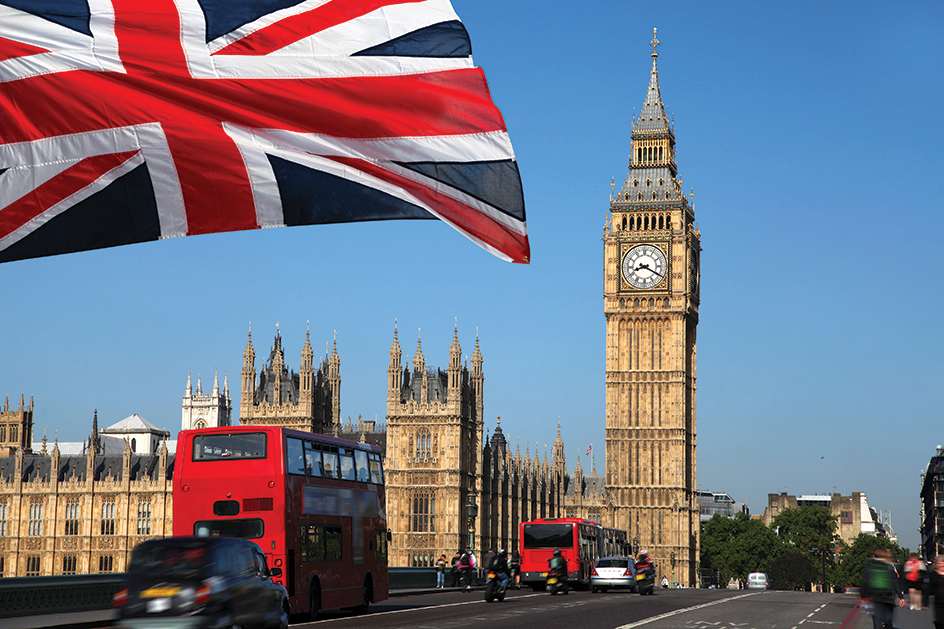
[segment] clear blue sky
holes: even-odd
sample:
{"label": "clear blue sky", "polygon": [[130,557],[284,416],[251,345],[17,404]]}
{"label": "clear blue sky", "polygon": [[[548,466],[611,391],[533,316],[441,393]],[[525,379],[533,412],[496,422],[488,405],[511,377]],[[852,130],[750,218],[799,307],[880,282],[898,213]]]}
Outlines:
{"label": "clear blue sky", "polygon": [[440,222],[423,221],[291,228],[188,238],[0,265],[1,396],[35,398],[36,435],[76,442],[87,436],[95,408],[104,427],[134,413],[176,432],[188,370],[210,387],[214,370],[229,374],[237,408],[241,357],[250,323],[260,364],[280,323],[289,366],[296,370],[308,320],[317,357],[336,332],[342,373],[342,415],[384,419],[388,354],[396,318],[404,351],[412,357],[419,327],[428,365],[446,367],[455,318],[464,353],[471,354],[477,329],[485,365],[487,426],[500,414],[505,434],[542,451],[554,441],[559,418],[571,469],[592,441],[601,473],[604,453],[604,341],[602,243],[611,180],[626,177],[632,112],[643,104],[649,75],[652,28],[658,26],[660,84],[668,113],[675,116],[679,171],[686,191],[693,186],[696,217],[703,235],[701,320],[698,330],[698,486],[748,501],[753,514],[763,513],[768,493],[866,492],[873,508],[889,510],[903,546],[918,546],[920,474],[944,437],[942,409],[944,132],[944,6],[939,3],[819,2],[759,3],[547,2],[454,0],[511,134],[524,184],[533,262],[528,266],[503,263]]}

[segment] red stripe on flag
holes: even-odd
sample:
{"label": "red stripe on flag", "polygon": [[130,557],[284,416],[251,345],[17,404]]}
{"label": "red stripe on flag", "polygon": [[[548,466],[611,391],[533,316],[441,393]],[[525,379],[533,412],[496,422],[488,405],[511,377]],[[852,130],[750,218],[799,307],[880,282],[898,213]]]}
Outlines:
{"label": "red stripe on flag", "polygon": [[6,207],[0,213],[0,238],[5,237],[28,222],[36,218],[61,201],[85,188],[135,155],[138,151],[132,151],[95,156],[83,159]]}
{"label": "red stripe on flag", "polygon": [[530,260],[530,248],[527,235],[518,233],[496,221],[480,211],[444,194],[440,194],[431,188],[386,170],[373,163],[351,158],[331,158],[338,162],[344,163],[403,189],[436,210],[440,217],[474,238],[492,247],[509,257],[512,262],[528,264]]}
{"label": "red stripe on flag", "polygon": [[418,2],[423,0],[403,0],[399,1],[381,0],[362,0],[358,2],[346,0],[330,2],[309,11],[287,17],[231,43],[213,54],[222,55],[234,55],[261,56],[269,54],[321,31],[353,19],[360,17],[385,6]]}
{"label": "red stripe on flag", "polygon": [[18,57],[27,56],[49,52],[47,49],[16,41],[0,37],[0,61]]}

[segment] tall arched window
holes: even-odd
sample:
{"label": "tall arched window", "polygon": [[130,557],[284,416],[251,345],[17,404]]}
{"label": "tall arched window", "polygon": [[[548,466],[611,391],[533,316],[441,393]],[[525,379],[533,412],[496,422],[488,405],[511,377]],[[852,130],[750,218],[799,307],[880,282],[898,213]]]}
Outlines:
{"label": "tall arched window", "polygon": [[411,506],[411,513],[410,524],[412,532],[435,532],[435,524],[434,520],[435,508],[435,499],[430,491],[417,491],[412,493]]}
{"label": "tall arched window", "polygon": [[416,439],[416,458],[431,458],[431,437],[429,429],[419,429]]}

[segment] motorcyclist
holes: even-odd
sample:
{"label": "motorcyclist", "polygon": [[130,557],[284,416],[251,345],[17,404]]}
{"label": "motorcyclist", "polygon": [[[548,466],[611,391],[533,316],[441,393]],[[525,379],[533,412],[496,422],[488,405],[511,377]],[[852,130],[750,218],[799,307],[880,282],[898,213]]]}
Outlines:
{"label": "motorcyclist", "polygon": [[648,570],[654,570],[654,565],[651,559],[648,554],[647,550],[644,549],[640,551],[638,559],[635,562],[637,572]]}
{"label": "motorcyclist", "polygon": [[510,571],[508,563],[508,552],[504,549],[500,549],[497,555],[495,555],[489,567],[489,569],[497,573],[500,579],[502,588],[506,590],[510,580]]}
{"label": "motorcyclist", "polygon": [[561,552],[558,548],[553,551],[553,556],[548,560],[549,564],[549,570],[553,572],[559,572],[566,575],[566,561],[563,557]]}

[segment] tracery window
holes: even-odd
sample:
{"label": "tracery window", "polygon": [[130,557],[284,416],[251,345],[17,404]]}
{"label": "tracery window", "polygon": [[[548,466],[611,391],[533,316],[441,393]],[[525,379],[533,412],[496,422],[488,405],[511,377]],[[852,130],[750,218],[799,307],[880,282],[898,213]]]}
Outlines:
{"label": "tracery window", "polygon": [[30,502],[29,514],[28,535],[31,536],[43,536],[43,519],[44,505],[41,500],[34,500]]}
{"label": "tracery window", "polygon": [[151,504],[150,499],[141,499],[138,503],[138,511],[137,534],[140,535],[151,535]]}
{"label": "tracery window", "polygon": [[8,502],[0,502],[0,537],[5,537],[7,534]]}
{"label": "tracery window", "polygon": [[431,435],[429,429],[420,429],[417,434],[416,441],[416,458],[420,458],[423,459],[431,457]]}
{"label": "tracery window", "polygon": [[101,555],[99,558],[99,573],[109,573],[113,572],[113,555]]}
{"label": "tracery window", "polygon": [[66,504],[65,517],[64,534],[68,536],[79,535],[79,498],[68,498]]}
{"label": "tracery window", "polygon": [[62,575],[75,575],[77,572],[77,559],[76,555],[64,555],[62,565]]}
{"label": "tracery window", "polygon": [[41,573],[41,561],[39,555],[27,555],[26,570],[26,576],[39,576]]}
{"label": "tracery window", "polygon": [[411,532],[435,532],[435,499],[430,491],[417,491],[413,493],[411,501]]}
{"label": "tracery window", "polygon": [[102,509],[101,534],[104,535],[114,535],[115,531],[115,503],[114,499],[109,499],[104,501],[103,500]]}

